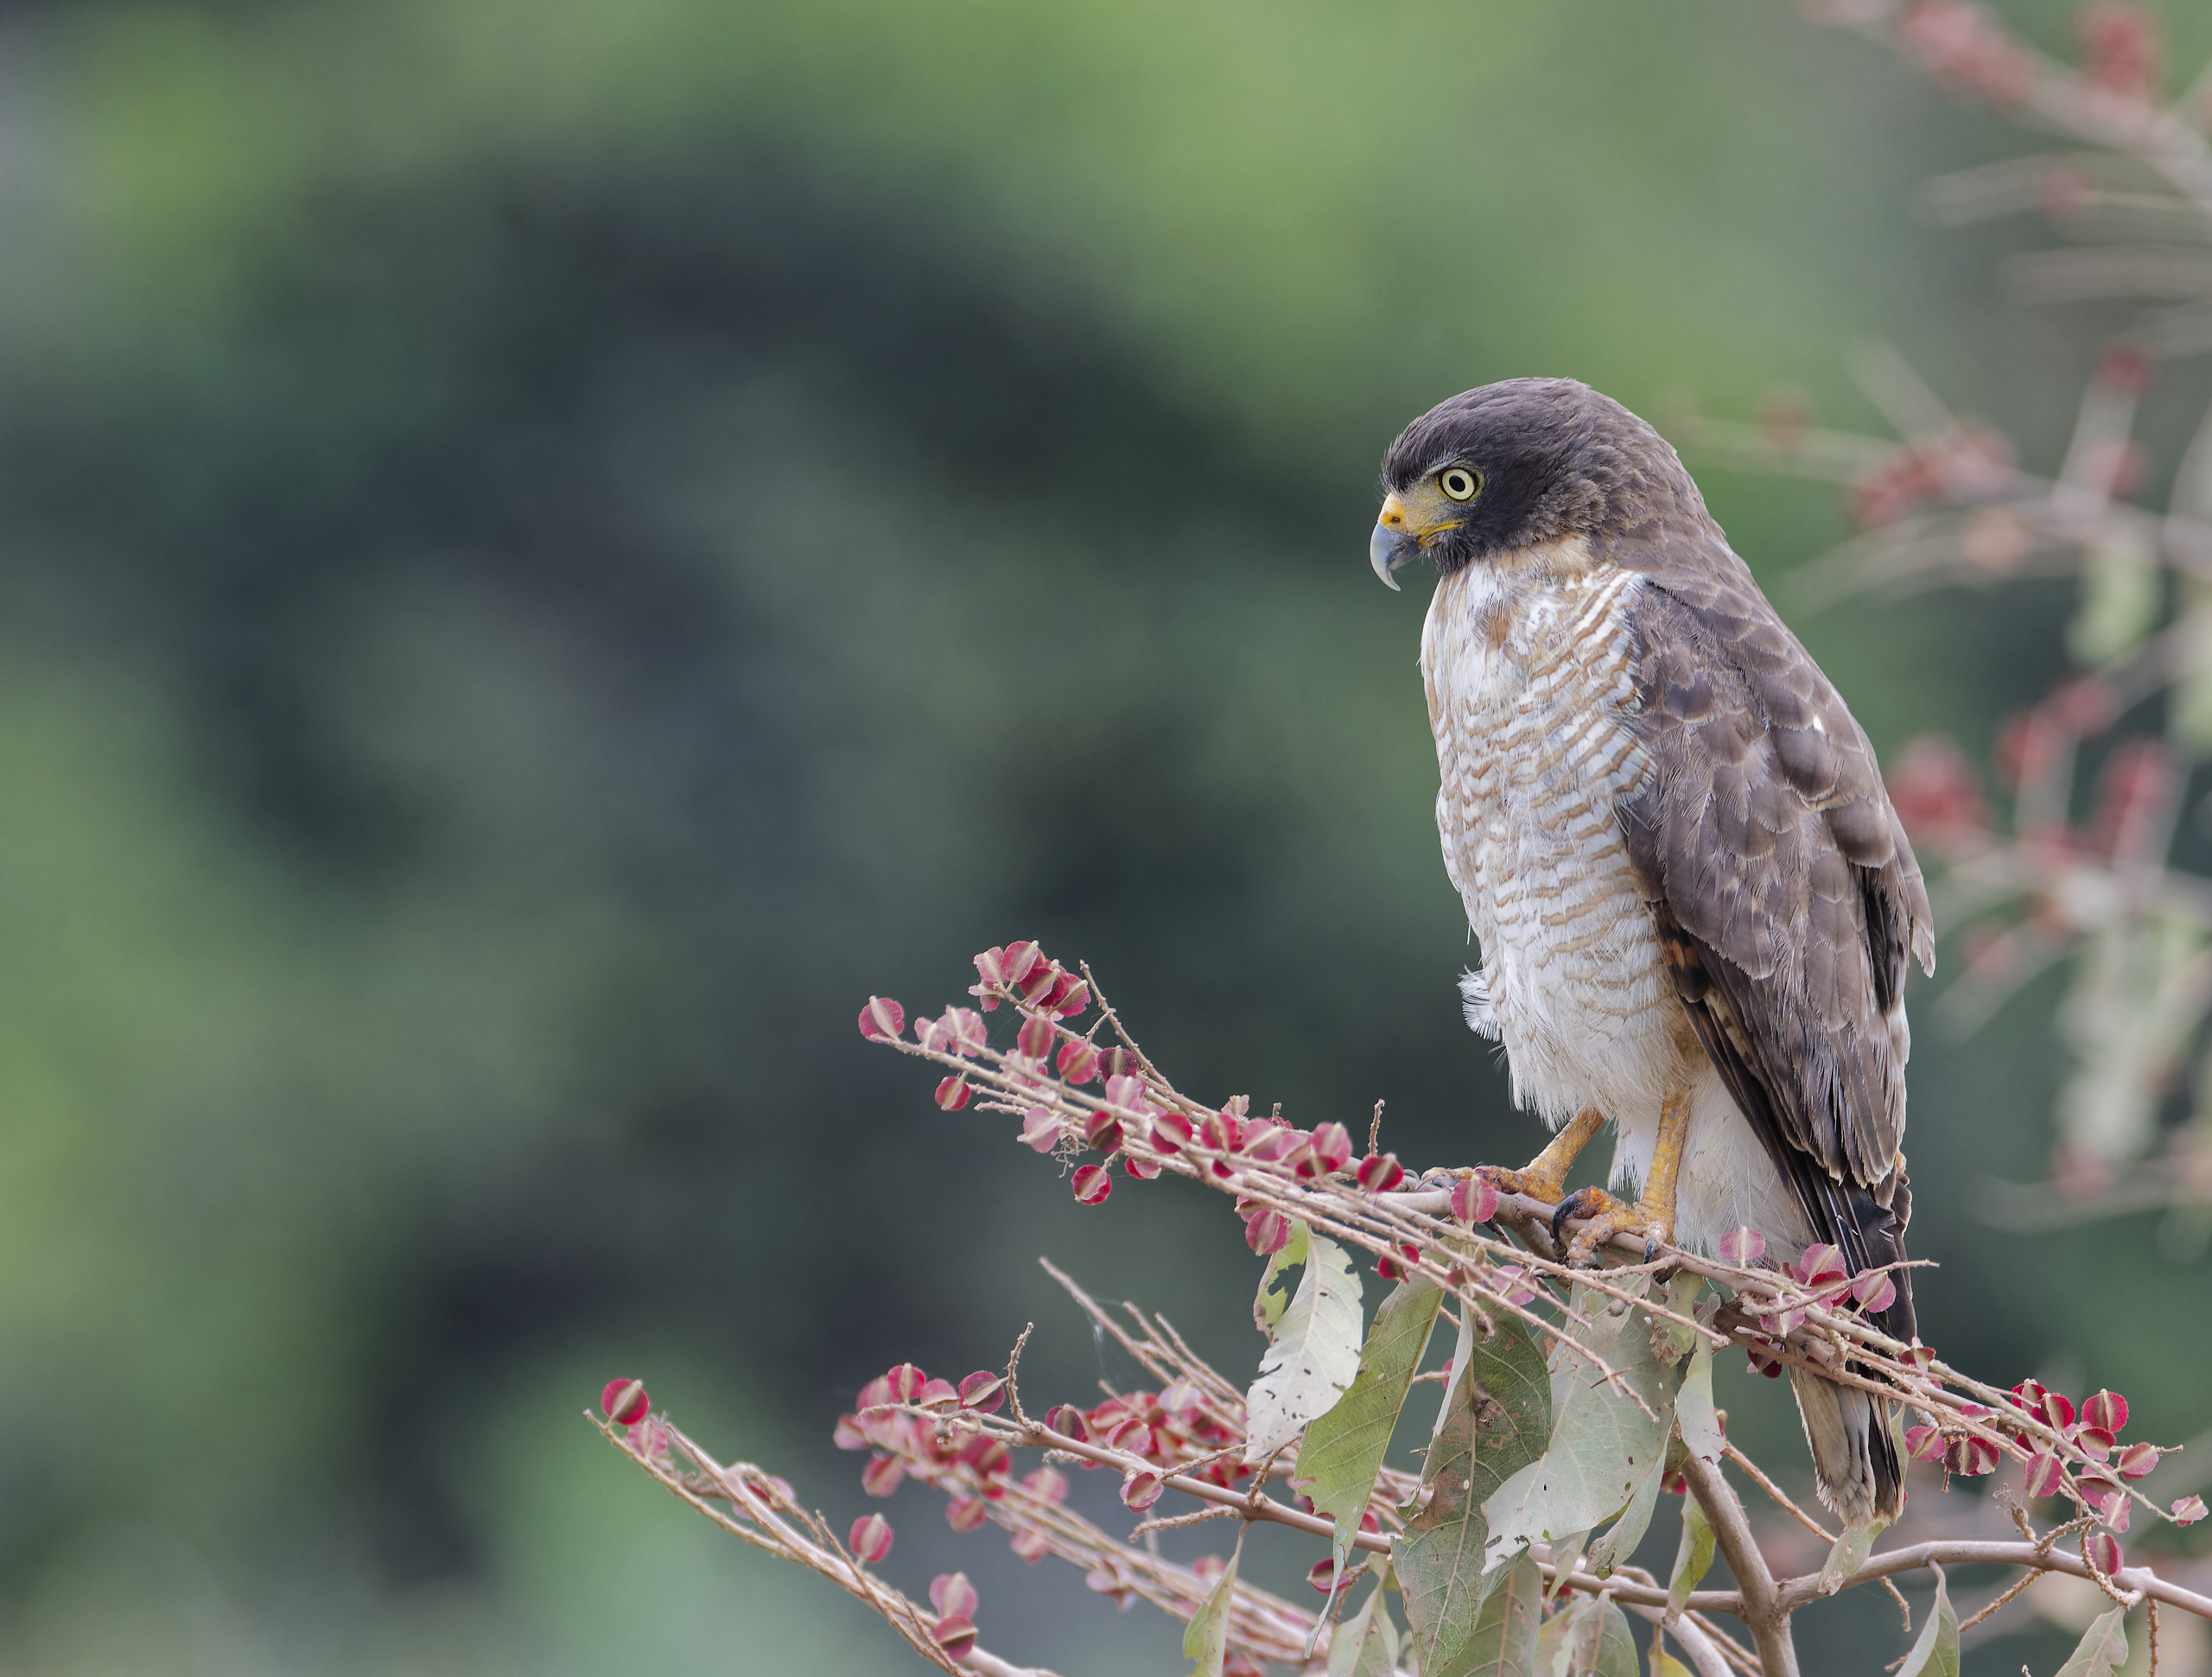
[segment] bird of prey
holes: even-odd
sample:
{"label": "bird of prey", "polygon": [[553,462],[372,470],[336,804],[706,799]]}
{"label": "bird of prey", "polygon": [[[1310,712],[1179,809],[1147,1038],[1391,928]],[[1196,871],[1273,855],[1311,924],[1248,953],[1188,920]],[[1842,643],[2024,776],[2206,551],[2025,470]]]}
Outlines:
{"label": "bird of prey", "polygon": [[[1559,1202],[1574,1156],[1609,1120],[1616,1128],[1615,1186],[1641,1185],[1633,1204],[1594,1189],[1566,1197],[1560,1214],[1589,1218],[1568,1249],[1578,1262],[1622,1232],[1707,1251],[1739,1226],[1759,1231],[1770,1257],[1795,1257],[1813,1242],[1840,1247],[1853,1272],[1902,1260],[1910,1202],[1902,1145],[1909,1039],[1903,996],[1909,956],[1932,972],[1935,934],[1925,886],[1862,729],[1732,549],[1675,452],[1649,425],[1612,400],[1573,380],[1523,378],[1451,397],[1411,424],[1389,449],[1370,562],[1382,581],[1418,558],[1440,572],[1420,651],[1441,780],[1436,810],[1445,861],[1480,944],[1481,967],[1463,981],[1469,1024],[1503,1043],[1516,1102],[1540,1114],[1557,1134],[1526,1170],[1490,1172],[1503,1187]],[[1855,1527],[1894,1518],[1903,1497],[1889,1402],[1790,1369],[1822,1500]],[[1915,1337],[1908,1273],[1898,1269],[1896,1302],[1873,1318],[1892,1337]]]}

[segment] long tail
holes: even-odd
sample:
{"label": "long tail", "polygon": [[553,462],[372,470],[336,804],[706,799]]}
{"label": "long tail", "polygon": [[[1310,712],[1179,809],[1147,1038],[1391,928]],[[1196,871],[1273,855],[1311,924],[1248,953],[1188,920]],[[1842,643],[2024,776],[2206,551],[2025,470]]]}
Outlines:
{"label": "long tail", "polygon": [[1891,1431],[1891,1402],[1856,1388],[1840,1386],[1793,1364],[1788,1370],[1815,1467],[1818,1491],[1822,1502],[1851,1526],[1862,1526],[1875,1519],[1893,1522],[1900,1509],[1903,1474]]}

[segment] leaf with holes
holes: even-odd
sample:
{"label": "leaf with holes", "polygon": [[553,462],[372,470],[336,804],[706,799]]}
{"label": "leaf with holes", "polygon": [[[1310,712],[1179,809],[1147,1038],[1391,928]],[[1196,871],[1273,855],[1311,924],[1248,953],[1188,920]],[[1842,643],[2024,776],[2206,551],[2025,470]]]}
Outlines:
{"label": "leaf with holes", "polygon": [[1340,1566],[1346,1561],[1417,1367],[1427,1346],[1443,1296],[1440,1287],[1414,1277],[1400,1284],[1381,1304],[1360,1353],[1358,1372],[1351,1388],[1335,1405],[1308,1426],[1299,1453],[1298,1472],[1316,1511],[1335,1521],[1334,1556]]}
{"label": "leaf with holes", "polygon": [[2113,1677],[2126,1666],[2129,1651],[2124,1627],[2125,1610],[2115,1606],[2094,1621],[2064,1665],[2059,1668],[2056,1677]]}
{"label": "leaf with holes", "polygon": [[1822,1595],[1835,1594],[1848,1579],[1866,1564],[1873,1540],[1885,1526],[1884,1521],[1875,1521],[1863,1526],[1847,1526],[1841,1535],[1835,1540],[1817,1579],[1817,1586]]}
{"label": "leaf with holes", "polygon": [[1335,1405],[1357,1376],[1362,1335],[1362,1284],[1350,1257],[1332,1242],[1308,1233],[1306,1261],[1300,1286],[1279,1323],[1247,1399],[1248,1435],[1244,1460],[1255,1465],[1294,1440],[1310,1422]]}
{"label": "leaf with holes", "polygon": [[1498,1489],[1483,1508],[1489,1531],[1484,1566],[1496,1567],[1527,1542],[1593,1527],[1623,1512],[1644,1474],[1662,1459],[1672,1424],[1675,1382],[1656,1356],[1643,1313],[1634,1302],[1611,1302],[1585,1286],[1575,1287],[1570,1305],[1592,1324],[1583,1338],[1588,1352],[1605,1359],[1616,1377],[1605,1375],[1582,1351],[1562,1342],[1554,1344],[1549,1362],[1554,1421],[1551,1439],[1543,1455]]}
{"label": "leaf with holes", "polygon": [[1398,1653],[1398,1634],[1389,1615],[1383,1585],[1379,1581],[1357,1613],[1342,1623],[1332,1636],[1327,1667],[1328,1677],[1392,1677]]}
{"label": "leaf with holes", "polygon": [[1486,1597],[1497,1579],[1483,1574],[1482,1559],[1487,1534],[1480,1507],[1499,1484],[1540,1456],[1550,1432],[1550,1381],[1541,1352],[1520,1318],[1503,1316],[1491,1339],[1465,1332],[1440,1424],[1428,1450],[1422,1479],[1432,1493],[1429,1503],[1411,1519],[1396,1547],[1395,1569],[1402,1591],[1412,1642],[1424,1672],[1459,1668],[1452,1663],[1470,1642]]}
{"label": "leaf with holes", "polygon": [[1948,1598],[1946,1580],[1941,1567],[1931,1566],[1936,1584],[1935,1598],[1923,1629],[1900,1668],[1897,1677],[1958,1677],[1960,1667],[1960,1634],[1957,1618]]}
{"label": "leaf with holes", "polygon": [[1211,1593],[1187,1625],[1181,1652],[1196,1661],[1187,1677],[1222,1677],[1227,1649],[1230,1616],[1244,1531],[1249,1528],[1241,1528],[1229,1560]]}

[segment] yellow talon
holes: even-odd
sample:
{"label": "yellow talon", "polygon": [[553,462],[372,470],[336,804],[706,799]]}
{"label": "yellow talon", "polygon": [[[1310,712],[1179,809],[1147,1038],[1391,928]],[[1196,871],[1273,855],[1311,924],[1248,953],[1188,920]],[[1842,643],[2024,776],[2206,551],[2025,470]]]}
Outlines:
{"label": "yellow talon", "polygon": [[1673,1243],[1680,1170],[1687,1143],[1688,1106],[1686,1093],[1671,1093],[1662,1104],[1658,1135],[1642,1195],[1630,1205],[1599,1189],[1585,1189],[1561,1201],[1552,1222],[1555,1244],[1570,1217],[1586,1220],[1567,1248],[1566,1260],[1570,1265],[1589,1263],[1596,1252],[1622,1234],[1643,1236],[1647,1261],[1661,1246]]}
{"label": "yellow talon", "polygon": [[1603,1116],[1595,1108],[1586,1108],[1567,1124],[1529,1165],[1518,1172],[1496,1166],[1482,1166],[1481,1174],[1502,1192],[1519,1193],[1550,1204],[1559,1202],[1564,1192],[1566,1177],[1580,1153],[1603,1125]]}

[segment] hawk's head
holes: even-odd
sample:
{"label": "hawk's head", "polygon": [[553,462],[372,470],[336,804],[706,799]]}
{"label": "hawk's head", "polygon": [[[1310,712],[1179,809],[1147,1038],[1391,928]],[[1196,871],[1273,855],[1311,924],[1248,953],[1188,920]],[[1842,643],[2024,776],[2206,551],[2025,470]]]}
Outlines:
{"label": "hawk's head", "polygon": [[1576,534],[1601,538],[1679,511],[1703,519],[1703,501],[1670,447],[1650,426],[1614,401],[1575,380],[1523,378],[1491,384],[1449,398],[1412,423],[1390,447],[1383,465],[1385,499],[1370,545],[1376,575],[1395,589],[1395,569],[1417,557],[1431,558],[1446,575],[1486,558]]}

